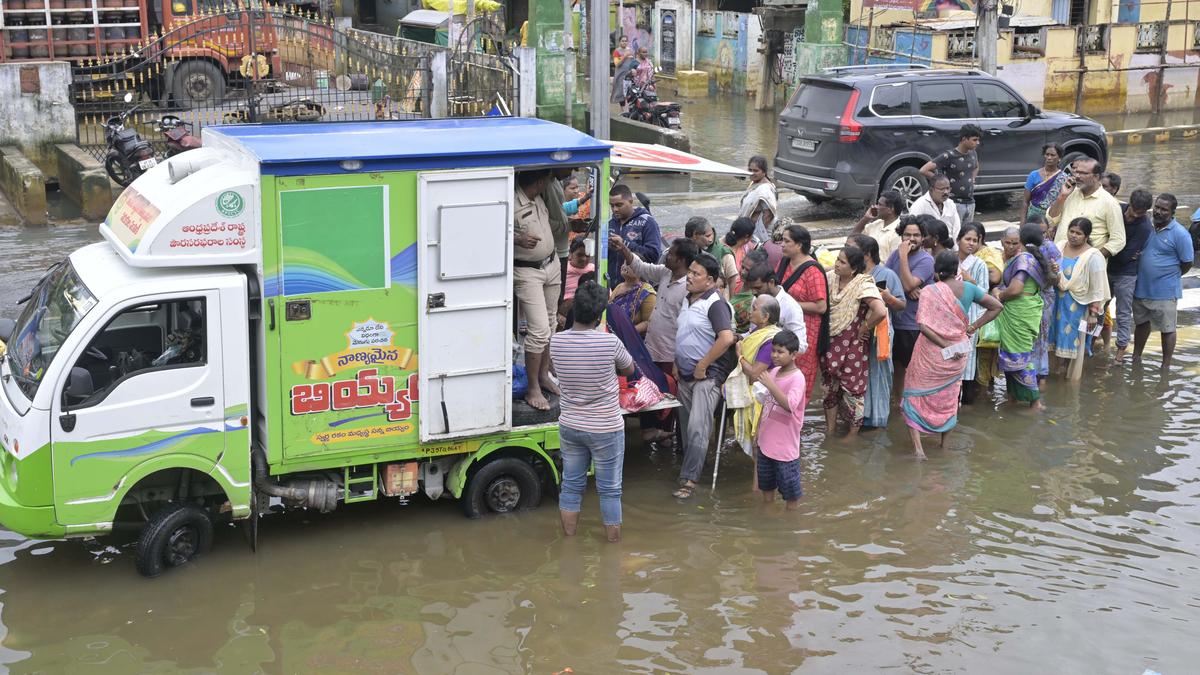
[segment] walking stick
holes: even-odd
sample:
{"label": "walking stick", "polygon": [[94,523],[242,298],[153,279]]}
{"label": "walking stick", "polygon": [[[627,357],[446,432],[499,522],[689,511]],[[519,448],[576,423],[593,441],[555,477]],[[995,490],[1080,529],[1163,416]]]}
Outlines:
{"label": "walking stick", "polygon": [[715,489],[719,470],[720,455],[723,444],[723,438],[725,426],[726,408],[726,402],[722,397],[721,413],[720,413],[717,444],[715,452],[714,463],[714,470],[712,482],[712,489]]}

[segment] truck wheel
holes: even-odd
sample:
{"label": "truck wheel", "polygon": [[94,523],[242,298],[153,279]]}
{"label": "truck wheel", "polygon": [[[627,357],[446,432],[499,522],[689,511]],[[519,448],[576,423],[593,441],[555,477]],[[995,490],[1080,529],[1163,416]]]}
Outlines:
{"label": "truck wheel", "polygon": [[488,513],[506,513],[537,506],[541,499],[541,484],[538,474],[529,463],[517,458],[507,457],[488,462],[472,476],[465,489],[461,499],[465,515],[471,518],[478,518]]}
{"label": "truck wheel", "polygon": [[188,61],[179,65],[174,74],[173,83],[173,94],[176,104],[183,108],[218,105],[224,100],[226,87],[224,75],[213,63],[205,61]]}
{"label": "truck wheel", "polygon": [[895,190],[901,193],[906,201],[906,206],[909,206],[923,195],[928,189],[927,181],[917,168],[909,166],[902,166],[889,173],[883,183],[883,190]]}
{"label": "truck wheel", "polygon": [[143,576],[152,577],[161,574],[165,567],[175,567],[182,566],[195,557],[206,552],[211,548],[213,537],[213,525],[206,511],[196,504],[169,503],[153,515],[142,531],[137,544],[135,561],[137,569]]}

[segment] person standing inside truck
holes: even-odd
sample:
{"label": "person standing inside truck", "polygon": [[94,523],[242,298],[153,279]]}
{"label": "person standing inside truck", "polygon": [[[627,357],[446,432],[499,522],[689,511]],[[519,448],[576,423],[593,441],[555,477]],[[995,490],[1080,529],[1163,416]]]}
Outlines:
{"label": "person standing inside truck", "polygon": [[619,404],[617,374],[628,376],[634,373],[634,360],[616,335],[596,329],[606,309],[608,292],[593,281],[587,281],[576,290],[573,327],[551,337],[550,356],[562,389],[559,433],[563,463],[562,484],[559,497],[560,517],[564,535],[570,537],[576,534],[589,467],[594,466],[601,513],[608,541],[619,542],[622,519],[621,499],[624,446],[624,419]]}
{"label": "person standing inside truck", "polygon": [[[659,225],[649,211],[639,205],[629,187],[621,184],[610,189],[610,206],[613,214],[608,224],[610,245],[618,238],[644,262],[655,263],[659,261],[662,250],[662,241]],[[620,256],[609,256],[606,282],[611,290],[623,280],[620,269],[624,261]]]}
{"label": "person standing inside truck", "polygon": [[976,150],[981,144],[982,129],[974,124],[964,124],[959,131],[959,141],[957,145],[945,151],[921,167],[920,172],[931,180],[939,173],[946,175],[950,179],[951,197],[958,211],[960,224],[974,220],[975,204],[974,191],[980,165]]}
{"label": "person standing inside truck", "polygon": [[549,170],[520,171],[516,175],[514,245],[514,292],[528,324],[524,347],[529,386],[524,400],[535,410],[550,410],[550,405],[545,392],[556,395],[560,392],[549,376],[549,362],[546,352],[556,319],[560,289],[560,270],[549,213],[542,195],[548,181],[552,180]]}

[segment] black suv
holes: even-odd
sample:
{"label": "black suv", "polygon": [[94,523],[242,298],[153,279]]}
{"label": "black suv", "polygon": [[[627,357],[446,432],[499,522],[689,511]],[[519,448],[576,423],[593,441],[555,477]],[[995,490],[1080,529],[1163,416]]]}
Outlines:
{"label": "black suv", "polygon": [[959,127],[970,122],[984,129],[978,154],[981,166],[975,194],[1021,190],[1030,172],[1043,164],[1041,149],[1044,144],[1057,141],[1066,152],[1079,151],[1103,162],[1107,161],[1107,141],[1103,125],[1076,114],[1042,111],[1026,101],[1006,83],[981,71],[928,69],[916,66],[868,66],[828,69],[825,75],[801,77],[796,91],[781,114],[775,177],[776,182],[818,202],[834,198],[873,200],[882,189],[897,189],[911,202],[926,192],[927,182],[918,169],[929,160],[958,143]]}

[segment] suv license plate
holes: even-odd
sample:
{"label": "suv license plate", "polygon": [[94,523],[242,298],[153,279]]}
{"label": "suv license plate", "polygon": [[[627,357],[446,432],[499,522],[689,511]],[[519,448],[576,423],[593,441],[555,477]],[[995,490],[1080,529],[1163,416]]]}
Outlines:
{"label": "suv license plate", "polygon": [[143,170],[147,170],[157,165],[157,161],[154,157],[139,161],[139,167]]}
{"label": "suv license plate", "polygon": [[792,147],[795,149],[805,151],[811,151],[816,150],[817,142],[809,139],[794,138],[792,141]]}

